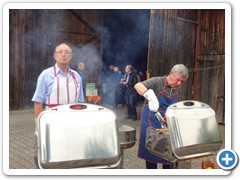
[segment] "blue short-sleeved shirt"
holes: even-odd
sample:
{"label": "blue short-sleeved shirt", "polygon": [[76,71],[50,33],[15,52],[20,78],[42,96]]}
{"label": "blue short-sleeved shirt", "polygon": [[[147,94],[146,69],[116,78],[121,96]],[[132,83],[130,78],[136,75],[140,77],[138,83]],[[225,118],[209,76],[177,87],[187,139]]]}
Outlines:
{"label": "blue short-sleeved shirt", "polygon": [[[33,102],[37,102],[41,104],[44,104],[46,101],[51,92],[53,86],[54,80],[54,67],[50,67],[42,72],[39,76],[37,82],[37,86],[34,95],[32,99]],[[82,83],[82,79],[81,78],[77,72],[69,68],[69,70],[67,76],[64,75],[59,67],[55,64],[56,69],[56,73],[57,77],[66,78],[73,78],[71,74],[71,72],[73,72],[76,78],[78,84],[79,90],[79,97],[78,102],[84,102],[83,91]]]}

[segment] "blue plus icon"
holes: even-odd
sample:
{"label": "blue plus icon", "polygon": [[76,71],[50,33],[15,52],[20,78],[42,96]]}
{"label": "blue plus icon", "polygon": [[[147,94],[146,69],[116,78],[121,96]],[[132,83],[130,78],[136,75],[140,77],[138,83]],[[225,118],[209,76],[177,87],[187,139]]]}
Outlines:
{"label": "blue plus icon", "polygon": [[224,149],[220,151],[217,156],[217,162],[219,166],[223,169],[228,170],[233,169],[236,165],[238,161],[238,157],[236,153],[232,150],[226,150]]}

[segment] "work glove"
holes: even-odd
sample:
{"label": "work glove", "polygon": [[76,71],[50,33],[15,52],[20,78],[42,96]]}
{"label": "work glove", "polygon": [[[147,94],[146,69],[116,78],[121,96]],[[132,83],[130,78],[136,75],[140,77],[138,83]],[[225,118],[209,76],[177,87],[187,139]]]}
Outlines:
{"label": "work glove", "polygon": [[148,104],[150,111],[155,112],[157,112],[159,107],[159,102],[153,90],[151,89],[147,90],[143,95],[148,101]]}

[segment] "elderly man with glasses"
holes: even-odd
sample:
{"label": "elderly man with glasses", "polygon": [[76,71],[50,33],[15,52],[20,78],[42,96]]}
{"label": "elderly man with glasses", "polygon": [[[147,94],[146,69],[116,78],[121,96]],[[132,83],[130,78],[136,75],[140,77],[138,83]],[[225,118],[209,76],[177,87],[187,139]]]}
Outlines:
{"label": "elderly man with glasses", "polygon": [[78,73],[70,68],[69,65],[71,61],[73,56],[71,47],[65,43],[62,43],[55,48],[54,57],[56,61],[55,65],[45,70],[40,74],[38,78],[37,85],[32,101],[34,102],[35,128],[35,133],[37,136],[37,118],[40,113],[45,109],[51,108],[59,105],[78,102],[84,102],[83,91],[82,80]]}

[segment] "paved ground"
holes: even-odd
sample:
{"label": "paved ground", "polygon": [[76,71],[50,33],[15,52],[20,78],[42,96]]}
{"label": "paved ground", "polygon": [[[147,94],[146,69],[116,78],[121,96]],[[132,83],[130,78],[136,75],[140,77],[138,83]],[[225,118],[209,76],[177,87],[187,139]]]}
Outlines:
{"label": "paved ground", "polygon": [[[34,143],[35,143],[33,134],[34,130],[33,109],[29,109],[31,110],[11,111],[10,110],[9,117],[9,169],[35,169],[37,168],[34,161]],[[124,150],[124,169],[144,169],[145,165],[144,161],[138,158],[137,155],[139,131],[139,123],[140,125],[139,116],[137,121],[133,121],[124,119],[126,115],[126,107],[118,107],[116,113],[118,121],[122,124],[126,124],[136,128],[137,132],[137,141],[135,145],[130,149]],[[191,161],[191,169],[201,169],[201,164],[202,158],[199,159],[195,159]],[[224,131],[225,127],[224,125],[219,125],[219,129],[224,142],[224,135],[225,135]],[[139,104],[137,108],[138,114],[140,114],[141,104]],[[161,164],[157,167],[161,169]],[[214,161],[216,156],[213,156]]]}

